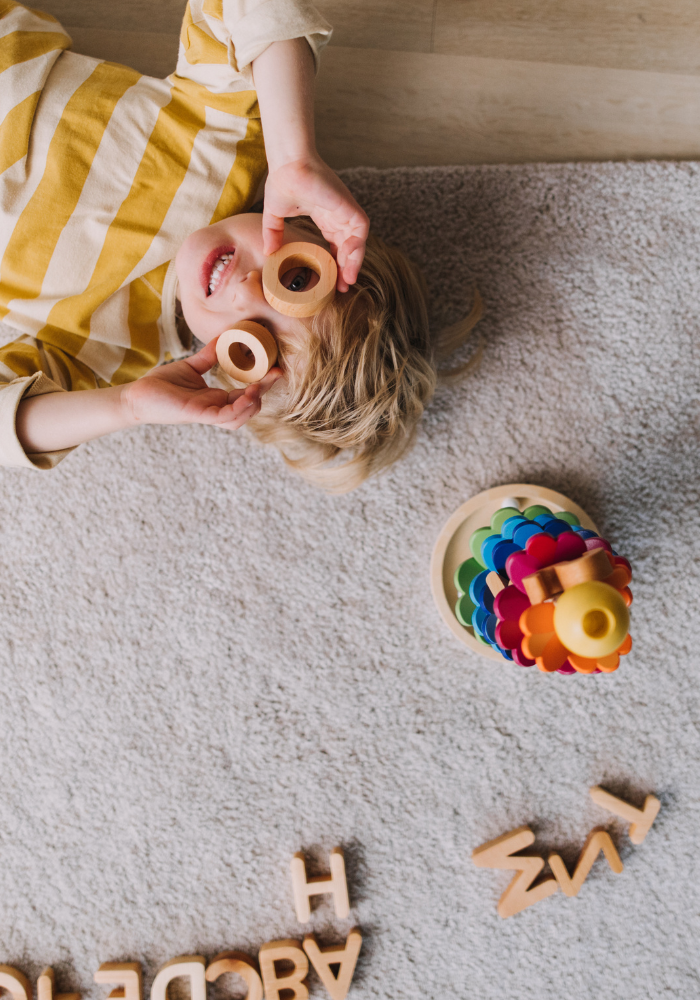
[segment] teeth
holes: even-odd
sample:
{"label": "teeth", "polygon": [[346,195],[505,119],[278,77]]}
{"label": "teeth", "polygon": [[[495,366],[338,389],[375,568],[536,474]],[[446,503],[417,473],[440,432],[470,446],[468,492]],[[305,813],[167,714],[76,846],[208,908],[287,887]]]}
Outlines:
{"label": "teeth", "polygon": [[214,291],[220,279],[221,273],[234,256],[234,253],[227,253],[220,256],[216,261],[211,271],[208,289],[210,294]]}

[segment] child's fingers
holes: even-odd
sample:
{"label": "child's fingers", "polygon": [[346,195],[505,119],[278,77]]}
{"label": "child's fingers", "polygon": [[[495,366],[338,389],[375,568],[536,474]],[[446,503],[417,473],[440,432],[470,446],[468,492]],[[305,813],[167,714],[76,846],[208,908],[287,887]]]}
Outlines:
{"label": "child's fingers", "polygon": [[281,247],[283,243],[284,227],[284,218],[275,215],[269,210],[263,213],[262,227],[263,241],[263,252],[267,256],[273,253]]}
{"label": "child's fingers", "polygon": [[216,362],[216,343],[219,338],[215,338],[206,344],[201,350],[190,356],[184,359],[197,373],[201,375],[210,370]]}

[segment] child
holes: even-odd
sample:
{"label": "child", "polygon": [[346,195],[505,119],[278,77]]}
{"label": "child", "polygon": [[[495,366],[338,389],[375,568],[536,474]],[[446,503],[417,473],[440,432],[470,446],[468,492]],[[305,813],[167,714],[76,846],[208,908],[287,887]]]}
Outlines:
{"label": "child", "polygon": [[[260,413],[260,397],[284,373],[285,378],[251,426],[309,478],[335,490],[349,489],[399,456],[411,442],[417,421],[435,386],[437,351],[429,336],[424,285],[405,257],[376,240],[367,241],[368,219],[337,176],[315,153],[312,108],[313,72],[331,29],[307,0],[279,0],[274,5],[248,0],[191,0],[184,17],[177,71],[165,81],[67,51],[70,40],[56,20],[9,0],[0,0],[0,319],[25,335],[0,350],[0,465],[50,469],[79,443],[134,424],[202,422],[233,430]],[[336,255],[340,273],[334,302],[310,321],[294,321],[273,311],[262,294],[261,273],[266,253],[299,238],[320,243]],[[269,325],[280,345],[280,364],[258,385],[243,390],[208,387],[202,376],[214,365],[216,337],[244,317]],[[265,153],[269,164],[264,215],[246,214],[265,171]],[[293,288],[304,287],[311,275],[302,268],[284,277]],[[180,361],[190,348],[188,327],[206,346]],[[458,343],[467,331],[464,324],[451,340]]]}

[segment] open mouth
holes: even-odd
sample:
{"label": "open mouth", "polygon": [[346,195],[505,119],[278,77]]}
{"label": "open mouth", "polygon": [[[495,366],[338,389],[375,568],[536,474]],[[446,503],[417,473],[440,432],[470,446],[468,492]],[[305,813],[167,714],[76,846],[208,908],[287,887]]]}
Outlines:
{"label": "open mouth", "polygon": [[234,257],[235,251],[233,248],[229,249],[219,248],[211,253],[205,263],[204,270],[204,278],[206,286],[206,292],[207,296],[211,295],[216,289],[221,279],[224,272]]}

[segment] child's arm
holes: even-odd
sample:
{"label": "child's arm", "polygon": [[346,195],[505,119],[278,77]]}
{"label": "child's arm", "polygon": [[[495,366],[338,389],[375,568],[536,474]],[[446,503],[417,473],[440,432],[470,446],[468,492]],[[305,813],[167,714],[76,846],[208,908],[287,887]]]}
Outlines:
{"label": "child's arm", "polygon": [[339,265],[338,291],[344,292],[355,282],[362,263],[369,226],[368,218],[335,172],[316,153],[313,116],[314,82],[314,62],[310,47],[303,37],[273,43],[253,61],[253,75],[260,108],[269,172],[265,190],[263,229],[266,253],[272,253],[281,246],[284,218],[309,214],[330,244]]}
{"label": "child's arm", "polygon": [[215,425],[228,430],[236,430],[259,412],[261,397],[281,375],[279,368],[273,368],[258,384],[230,392],[207,386],[202,376],[216,362],[216,342],[212,341],[196,354],[183,360],[160,367],[134,382],[105,388],[73,392],[55,392],[23,399],[17,411],[16,430],[18,441],[27,454],[58,452],[112,432],[141,424],[158,423],[199,423]]}

